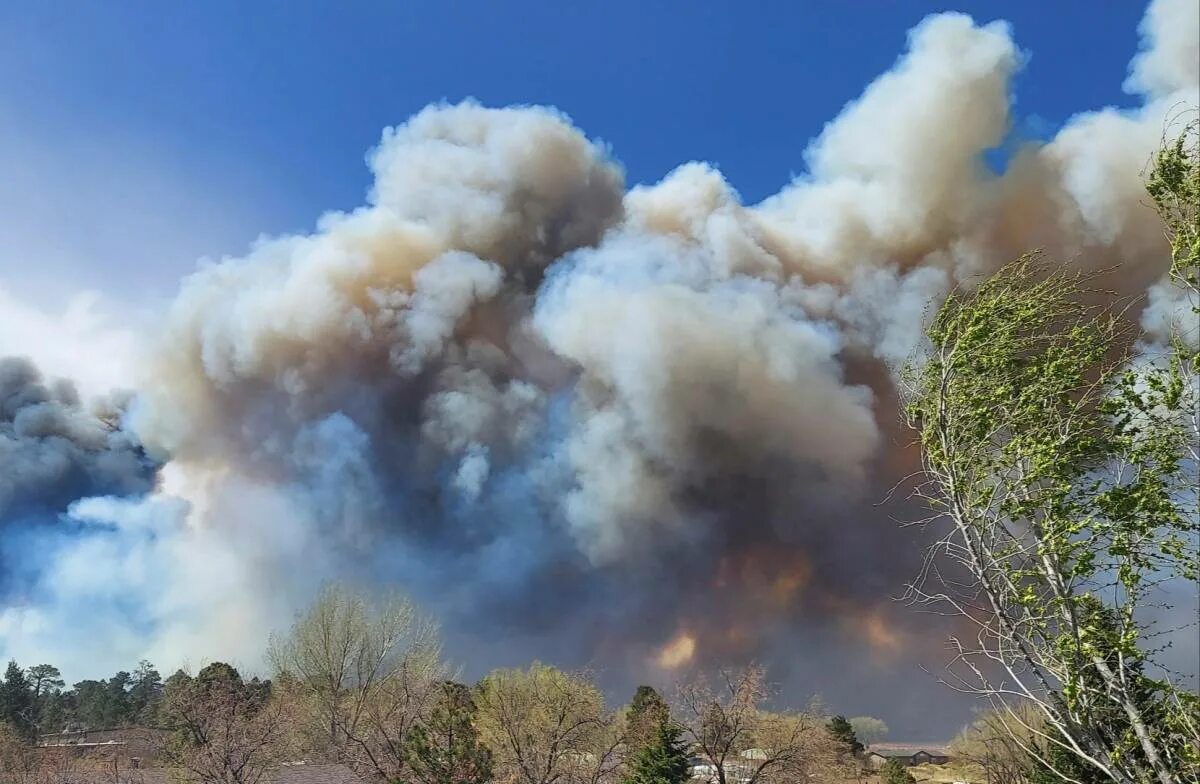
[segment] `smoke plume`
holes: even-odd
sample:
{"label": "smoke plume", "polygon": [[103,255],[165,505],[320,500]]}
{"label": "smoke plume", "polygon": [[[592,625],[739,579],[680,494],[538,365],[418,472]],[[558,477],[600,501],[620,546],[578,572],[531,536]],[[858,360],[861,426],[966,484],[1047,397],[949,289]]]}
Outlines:
{"label": "smoke plume", "polygon": [[797,700],[818,689],[848,713],[887,713],[888,722],[948,732],[964,714],[928,718],[929,706],[954,702],[926,677],[895,683],[896,674],[939,664],[940,625],[892,603],[919,563],[920,535],[893,522],[904,512],[876,504],[915,461],[898,421],[894,373],[917,352],[931,302],[1031,248],[1086,269],[1120,264],[1119,286],[1136,294],[1162,278],[1168,250],[1139,176],[1177,106],[1197,101],[1197,5],[1191,0],[1154,0],[1127,85],[1145,98],[1137,111],[1104,109],[1074,118],[1049,142],[1017,144],[1000,173],[986,165],[985,153],[1011,143],[1011,82],[1023,59],[1007,26],[944,13],[920,22],[895,66],[872,83],[807,148],[805,174],[763,203],[747,206],[713,166],[687,162],[654,185],[626,188],[619,162],[560,113],[543,107],[432,106],[384,134],[368,159],[375,181],[362,208],[323,215],[312,233],[260,241],[244,256],[206,265],[187,278],[149,349],[130,407],[114,430],[98,427],[68,390],[46,387],[27,363],[0,364],[0,455],[19,468],[0,477],[0,531],[8,554],[33,531],[56,530],[57,538],[17,573],[0,616],[0,650],[16,657],[78,662],[88,640],[114,641],[85,660],[123,665],[146,656],[163,666],[217,657],[255,663],[267,631],[285,625],[325,579],[402,586],[444,621],[452,652],[473,671],[539,656],[565,665],[594,664],[618,687],[716,661],[767,659]]}

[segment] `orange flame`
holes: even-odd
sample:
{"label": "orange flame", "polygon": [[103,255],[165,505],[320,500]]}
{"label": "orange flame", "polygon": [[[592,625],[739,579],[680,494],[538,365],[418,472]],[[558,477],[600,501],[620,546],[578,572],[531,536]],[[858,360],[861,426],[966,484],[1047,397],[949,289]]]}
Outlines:
{"label": "orange flame", "polygon": [[664,669],[673,670],[685,665],[693,659],[696,649],[696,640],[692,635],[686,632],[680,632],[673,640],[661,649],[656,658],[658,666]]}

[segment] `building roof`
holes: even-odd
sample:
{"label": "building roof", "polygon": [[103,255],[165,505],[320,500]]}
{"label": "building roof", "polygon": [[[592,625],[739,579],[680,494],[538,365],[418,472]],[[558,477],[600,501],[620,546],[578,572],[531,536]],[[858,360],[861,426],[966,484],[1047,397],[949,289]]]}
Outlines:
{"label": "building roof", "polygon": [[874,755],[886,758],[907,758],[919,753],[923,752],[931,756],[950,756],[947,748],[941,745],[933,744],[923,745],[917,744],[876,743],[866,749],[867,755]]}

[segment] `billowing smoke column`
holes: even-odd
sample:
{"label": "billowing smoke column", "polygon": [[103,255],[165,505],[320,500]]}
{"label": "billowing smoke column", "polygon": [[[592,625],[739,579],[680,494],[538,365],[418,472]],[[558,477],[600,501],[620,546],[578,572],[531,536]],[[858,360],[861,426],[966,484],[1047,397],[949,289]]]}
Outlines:
{"label": "billowing smoke column", "polygon": [[[952,14],[929,17],[911,32],[908,52],[829,125],[807,151],[807,174],[759,206],[747,206],[713,167],[688,162],[655,185],[625,189],[620,166],[562,115],[539,107],[432,106],[383,136],[370,158],[375,183],[364,208],[322,216],[315,233],[263,241],[244,256],[204,267],[183,282],[124,423],[164,466],[156,492],[144,496],[147,462],[121,431],[84,438],[78,452],[115,475],[87,471],[90,486],[4,477],[0,495],[77,501],[59,524],[61,538],[0,613],[0,646],[6,654],[74,662],[104,658],[86,642],[103,636],[115,667],[146,656],[166,666],[217,656],[255,662],[268,629],[281,627],[325,579],[404,587],[444,620],[453,653],[475,670],[533,658],[598,665],[618,684],[713,661],[765,657],[799,698],[818,689],[851,711],[905,713],[918,700],[929,716],[928,679],[895,685],[894,673],[937,662],[939,632],[889,600],[915,572],[922,543],[875,503],[915,460],[896,418],[894,371],[916,351],[930,302],[1032,247],[1070,264],[1099,268],[1121,262],[1121,286],[1142,292],[1166,270],[1165,242],[1138,178],[1170,115],[1197,94],[1197,5],[1191,0],[1157,0],[1150,8],[1128,86],[1147,98],[1138,112],[1104,111],[1077,117],[1050,142],[1018,148],[999,175],[982,158],[1008,138],[1010,80],[1022,60],[1006,27]],[[3,399],[0,437],[30,429]]]}

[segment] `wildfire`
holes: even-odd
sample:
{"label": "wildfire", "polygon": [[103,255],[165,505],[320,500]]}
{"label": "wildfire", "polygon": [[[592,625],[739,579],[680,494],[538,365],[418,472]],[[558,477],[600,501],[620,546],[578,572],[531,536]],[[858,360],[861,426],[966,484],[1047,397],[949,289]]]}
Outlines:
{"label": "wildfire", "polygon": [[894,652],[901,647],[901,640],[899,634],[890,628],[880,615],[876,612],[871,612],[863,619],[863,632],[871,646],[878,651]]}
{"label": "wildfire", "polygon": [[656,659],[658,666],[664,669],[673,670],[685,665],[691,661],[695,654],[696,646],[696,639],[687,632],[681,632],[669,643],[660,650]]}

